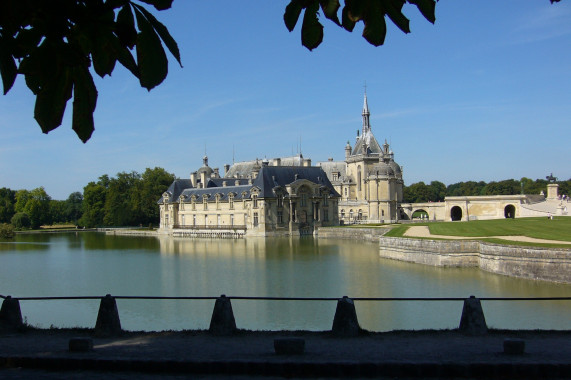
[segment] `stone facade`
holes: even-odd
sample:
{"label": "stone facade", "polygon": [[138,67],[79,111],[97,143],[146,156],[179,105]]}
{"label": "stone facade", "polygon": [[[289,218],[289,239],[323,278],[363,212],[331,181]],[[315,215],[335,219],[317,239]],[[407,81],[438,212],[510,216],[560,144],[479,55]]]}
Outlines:
{"label": "stone facade", "polygon": [[300,157],[300,166],[281,166],[281,162],[290,163],[287,158],[278,161],[274,160],[272,166],[269,161],[255,161],[235,164],[234,167],[227,167],[226,175],[221,178],[217,169],[211,169],[205,156],[202,168],[190,175],[190,179],[179,179],[174,181],[158,202],[160,210],[160,232],[180,236],[204,236],[221,237],[298,235],[311,235],[318,226],[330,226],[339,224],[337,213],[339,196],[321,168],[309,166],[311,162]]}

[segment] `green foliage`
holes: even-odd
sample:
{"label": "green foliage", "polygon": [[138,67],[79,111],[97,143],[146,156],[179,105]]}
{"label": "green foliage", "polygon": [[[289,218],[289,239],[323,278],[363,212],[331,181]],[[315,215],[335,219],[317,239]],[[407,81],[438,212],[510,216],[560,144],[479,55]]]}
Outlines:
{"label": "green foliage", "polygon": [[5,223],[0,223],[0,239],[12,239],[15,235],[14,228],[12,225]]}
{"label": "green foliage", "polygon": [[88,227],[94,227],[103,225],[104,210],[107,190],[105,186],[100,183],[91,182],[84,187],[83,200],[83,214],[79,221],[80,225]]}
{"label": "green foliage", "polygon": [[304,10],[301,34],[302,45],[312,50],[321,44],[323,37],[323,26],[319,21],[319,14],[320,10],[327,18],[351,33],[358,21],[364,22],[363,36],[369,43],[375,46],[383,45],[387,29],[385,21],[385,16],[389,17],[394,24],[405,33],[410,33],[409,20],[402,12],[403,6],[407,3],[415,5],[423,16],[431,23],[435,23],[435,0],[346,0],[342,10],[342,21],[340,22],[337,13],[341,5],[339,0],[291,0],[285,9],[284,22],[289,32],[293,31],[301,13]]}
{"label": "green foliage", "polygon": [[31,221],[29,215],[24,212],[18,212],[12,217],[11,222],[12,226],[17,229],[26,229],[31,227]]}
{"label": "green foliage", "polygon": [[43,224],[50,224],[52,220],[50,214],[50,201],[51,199],[43,187],[39,187],[30,191],[26,190],[18,190],[15,195],[16,200],[15,211],[19,213],[22,212],[26,213],[29,217],[32,228],[37,228]]}
{"label": "green foliage", "polygon": [[167,172],[163,169],[157,167],[153,169],[147,168],[142,175],[134,171],[129,173],[122,172],[111,178],[107,175],[102,175],[97,183],[91,182],[84,188],[83,211],[79,224],[89,227],[102,226],[131,226],[159,224],[159,211],[156,203],[162,194],[175,179],[174,175]]}
{"label": "green foliage", "polygon": [[16,192],[8,188],[0,188],[0,223],[9,223],[11,219],[15,212],[15,209],[14,209],[16,201],[15,196]]}
{"label": "green foliage", "polygon": [[72,192],[69,196],[64,205],[64,213],[66,222],[71,222],[76,223],[81,218],[82,214],[83,197],[82,193],[78,192]]}
{"label": "green foliage", "polygon": [[[111,75],[117,62],[127,68],[140,82],[141,86],[150,90],[162,82],[167,76],[168,62],[162,45],[164,44],[180,64],[180,54],[176,43],[164,25],[140,4],[132,0],[57,0],[52,1],[38,0],[3,0],[0,4],[0,71],[5,95],[12,87],[18,74],[24,75],[27,86],[36,96],[34,117],[45,134],[61,125],[68,100],[73,97],[72,128],[83,142],[89,140],[94,129],[93,115],[97,100],[97,92],[90,69],[100,76]],[[173,0],[140,0],[160,10],[169,9]],[[136,50],[137,62],[130,52]]]}

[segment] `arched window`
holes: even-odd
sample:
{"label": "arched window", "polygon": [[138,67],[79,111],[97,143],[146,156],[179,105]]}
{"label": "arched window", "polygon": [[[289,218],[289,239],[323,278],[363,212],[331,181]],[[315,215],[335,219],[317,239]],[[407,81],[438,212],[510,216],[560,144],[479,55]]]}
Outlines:
{"label": "arched window", "polygon": [[361,191],[361,176],[362,178],[361,172],[361,168],[362,167],[358,166],[357,171],[357,177],[358,191]]}

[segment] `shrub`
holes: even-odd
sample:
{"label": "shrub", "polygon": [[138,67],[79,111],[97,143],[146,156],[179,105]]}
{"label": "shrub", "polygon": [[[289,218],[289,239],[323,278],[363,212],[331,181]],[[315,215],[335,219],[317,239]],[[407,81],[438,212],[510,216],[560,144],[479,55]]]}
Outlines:
{"label": "shrub", "polygon": [[21,229],[28,228],[31,226],[31,222],[30,218],[27,213],[22,212],[18,212],[12,217],[11,222],[12,226],[17,229]]}
{"label": "shrub", "polygon": [[0,226],[0,239],[12,239],[15,235],[13,226],[9,224],[5,223],[1,223]]}

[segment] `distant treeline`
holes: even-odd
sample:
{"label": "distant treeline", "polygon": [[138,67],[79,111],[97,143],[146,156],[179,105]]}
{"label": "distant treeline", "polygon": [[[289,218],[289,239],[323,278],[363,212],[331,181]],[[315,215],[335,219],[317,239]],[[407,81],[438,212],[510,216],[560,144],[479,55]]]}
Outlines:
{"label": "distant treeline", "polygon": [[[16,228],[37,228],[42,225],[49,225],[61,223],[71,223],[86,227],[109,226],[141,226],[157,225],[159,221],[159,209],[156,202],[176,177],[159,167],[151,169],[147,168],[143,174],[122,172],[113,177],[104,174],[95,182],[90,182],[84,187],[83,192],[72,192],[66,200],[52,200],[43,187],[30,190],[12,190],[8,188],[0,188],[0,223],[10,223]],[[446,196],[505,195],[522,194],[538,194],[542,191],[546,194],[548,181],[539,179],[533,180],[524,177],[520,181],[512,179],[496,182],[471,181],[455,183],[448,186],[438,181],[433,181],[427,185],[423,181],[403,187],[403,202],[434,202],[443,201]],[[559,194],[571,194],[571,179],[559,182]]]}
{"label": "distant treeline", "polygon": [[[447,186],[443,183],[438,181],[432,181],[428,185],[423,182],[414,183],[403,188],[403,202],[407,203],[424,202],[436,202],[443,201],[446,196],[470,196],[493,195],[539,194],[542,192],[547,195],[547,187],[548,181],[540,179],[534,180],[525,177],[520,180],[510,179],[496,182],[494,181],[487,183],[483,181],[478,182],[470,181],[454,183]],[[558,181],[559,187],[559,194],[567,194],[571,193],[571,179],[564,181]]]}
{"label": "distant treeline", "polygon": [[147,168],[142,175],[134,171],[129,173],[122,172],[113,177],[106,175],[100,176],[97,182],[90,182],[84,187],[83,192],[72,192],[66,200],[52,200],[43,187],[30,190],[12,190],[8,188],[0,188],[0,223],[11,223],[16,229],[37,228],[42,225],[49,225],[61,223],[71,223],[85,227],[108,226],[144,226],[155,225],[159,224],[159,210],[156,202],[176,177],[159,167],[152,169]]}

